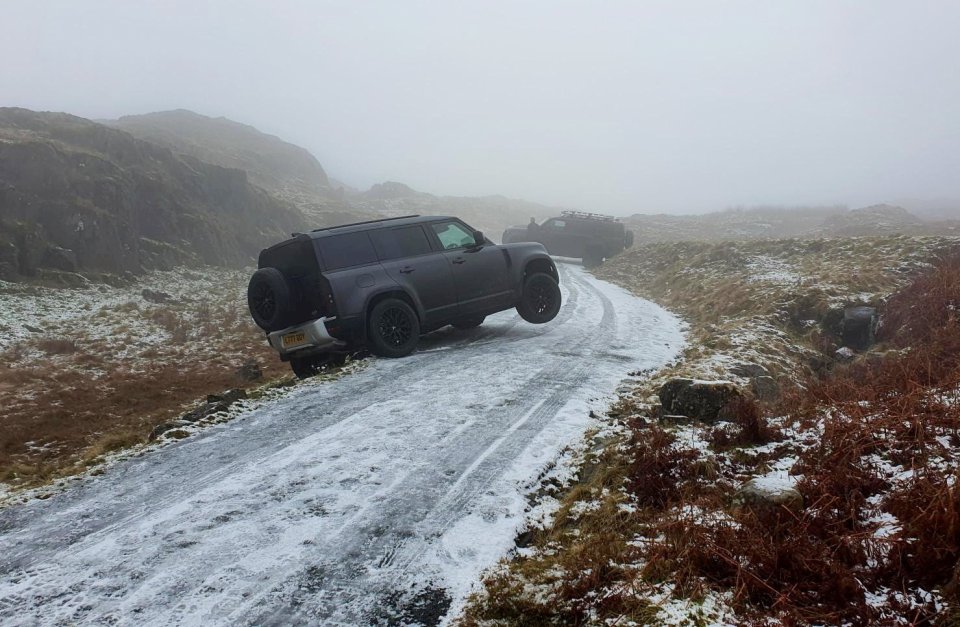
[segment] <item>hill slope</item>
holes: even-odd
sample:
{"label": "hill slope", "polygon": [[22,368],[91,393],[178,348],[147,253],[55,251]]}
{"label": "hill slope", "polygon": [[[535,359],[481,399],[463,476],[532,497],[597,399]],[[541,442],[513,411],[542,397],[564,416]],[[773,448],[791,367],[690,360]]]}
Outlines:
{"label": "hill slope", "polygon": [[106,123],[140,138],[166,147],[177,153],[192,156],[209,163],[247,172],[250,182],[262,188],[279,199],[292,203],[315,222],[322,224],[353,221],[358,217],[342,200],[337,189],[332,186],[321,164],[308,150],[260,131],[254,127],[221,117],[213,118],[187,110],[177,110],[126,116]]}
{"label": "hill slope", "polygon": [[314,226],[325,226],[381,217],[414,214],[435,214],[457,216],[496,239],[507,226],[526,223],[532,215],[540,220],[558,213],[558,209],[502,196],[466,197],[440,196],[414,190],[402,183],[387,181],[362,192],[328,177],[318,160],[307,150],[250,126],[221,117],[214,118],[182,109],[178,110],[126,116],[106,123],[141,138],[167,147],[176,153],[192,156],[207,162],[246,171],[250,181],[278,198],[295,204]]}
{"label": "hill slope", "polygon": [[292,206],[277,200],[248,182],[245,172],[212,165],[131,136],[126,132],[64,113],[40,113],[18,108],[0,108],[0,279],[35,274],[43,267],[61,270],[138,271],[188,262],[234,264],[251,260],[263,246],[304,227],[303,216]]}
{"label": "hill slope", "polygon": [[960,234],[960,222],[953,220],[925,221],[901,207],[887,205],[876,205],[850,211],[843,206],[823,207],[763,207],[736,209],[699,215],[657,215],[635,214],[625,220],[635,232],[637,242],[761,240],[792,238],[814,238],[859,236]]}

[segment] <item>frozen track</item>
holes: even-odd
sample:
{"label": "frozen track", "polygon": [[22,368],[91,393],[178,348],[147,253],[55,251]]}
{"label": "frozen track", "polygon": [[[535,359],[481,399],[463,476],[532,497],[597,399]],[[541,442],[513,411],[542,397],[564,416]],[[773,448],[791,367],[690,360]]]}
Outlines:
{"label": "frozen track", "polygon": [[479,329],[461,333],[448,328],[424,338],[419,353],[401,360],[374,360],[366,369],[334,383],[305,384],[285,398],[190,439],[115,466],[57,496],[0,511],[0,622],[7,624],[107,623],[158,624],[361,624],[433,622],[461,601],[480,571],[508,551],[526,505],[524,494],[565,445],[575,442],[592,422],[586,415],[591,402],[608,394],[629,371],[660,366],[677,352],[682,341],[678,321],[662,309],[588,275],[578,266],[560,265],[565,304],[555,322],[540,326],[526,324],[512,311],[493,316]]}

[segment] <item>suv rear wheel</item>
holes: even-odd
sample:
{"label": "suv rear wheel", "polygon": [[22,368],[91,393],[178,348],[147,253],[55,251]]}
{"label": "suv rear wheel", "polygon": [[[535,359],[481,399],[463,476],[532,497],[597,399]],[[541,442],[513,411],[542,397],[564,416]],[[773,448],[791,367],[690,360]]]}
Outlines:
{"label": "suv rear wheel", "polygon": [[535,324],[542,324],[550,321],[557,315],[561,306],[561,294],[558,284],[550,275],[543,273],[536,273],[529,276],[525,281],[520,301],[516,307],[519,314],[525,321]]}
{"label": "suv rear wheel", "polygon": [[371,311],[368,320],[368,341],[370,349],[376,355],[393,358],[406,356],[414,351],[419,341],[420,327],[416,313],[408,303],[402,300],[393,298],[387,298],[377,303]]}
{"label": "suv rear wheel", "polygon": [[588,246],[585,250],[582,259],[583,266],[587,268],[593,268],[599,266],[603,263],[603,252],[598,246]]}
{"label": "suv rear wheel", "polygon": [[295,375],[300,379],[306,379],[317,374],[325,368],[339,367],[344,365],[347,357],[347,353],[329,353],[325,354],[306,357],[292,357],[290,360],[291,367]]}
{"label": "suv rear wheel", "polygon": [[290,289],[282,273],[276,268],[268,267],[259,269],[253,274],[248,285],[248,306],[255,323],[264,330],[269,332],[282,329],[286,326],[287,318],[291,303],[291,296]]}

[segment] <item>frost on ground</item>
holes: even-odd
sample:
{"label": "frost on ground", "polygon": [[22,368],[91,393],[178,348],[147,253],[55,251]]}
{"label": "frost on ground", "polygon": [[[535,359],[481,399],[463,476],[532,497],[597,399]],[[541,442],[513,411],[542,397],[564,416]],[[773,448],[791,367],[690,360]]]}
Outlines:
{"label": "frost on ground", "polygon": [[590,414],[610,403],[609,393],[629,371],[657,369],[677,354],[683,341],[678,320],[663,309],[589,276],[580,267],[560,265],[564,307],[554,322],[531,326],[509,311],[490,317],[481,328],[469,331],[446,329],[424,336],[419,352],[400,360],[370,359],[364,367],[334,384],[300,385],[282,397],[144,456],[121,461],[45,500],[36,500],[0,511],[0,621],[17,623],[130,622],[149,624],[300,624],[435,623],[456,612],[481,571],[509,551],[528,514],[545,518],[556,504],[533,505],[526,498],[532,490],[546,493],[569,476],[585,431],[602,426]]}
{"label": "frost on ground", "polygon": [[845,306],[864,304],[879,306],[885,297],[903,285],[941,251],[956,244],[958,238],[890,236],[818,240],[798,239],[712,243],[692,242],[650,244],[632,248],[597,270],[598,275],[680,313],[692,325],[691,340],[680,369],[696,378],[730,378],[749,386],[751,377],[736,373],[737,364],[763,365],[774,378],[802,376],[811,361],[818,359],[825,344],[829,342]]}
{"label": "frost on ground", "polygon": [[[954,312],[960,297],[960,262],[945,240],[884,238],[878,240],[654,246],[615,260],[600,272],[649,295],[656,290],[688,316],[694,341],[681,362],[642,378],[609,409],[608,431],[618,435],[606,449],[587,456],[572,487],[564,493],[554,516],[532,530],[528,547],[486,574],[482,590],[467,605],[463,625],[495,625],[535,616],[541,622],[576,624],[720,625],[727,624],[924,624],[960,615],[960,540],[955,533],[960,526],[960,406],[956,402],[960,381],[960,325]],[[661,414],[656,391],[669,377],[737,380],[746,390],[760,376],[775,381],[775,397],[765,406],[752,401],[734,403],[724,421],[703,423]],[[844,363],[833,362],[831,311],[864,301],[883,305],[879,347]],[[768,275],[726,270],[729,258],[750,259],[789,250],[792,268],[805,268],[815,258],[826,260],[820,276],[833,282],[829,289],[806,278],[785,291]],[[875,276],[864,276],[873,245],[886,256]],[[851,252],[857,252],[843,274],[828,274]],[[737,292],[758,299],[739,302],[724,299]]]}
{"label": "frost on ground", "polygon": [[90,283],[78,288],[55,288],[0,282],[0,406],[4,407],[3,428],[0,432],[0,480],[14,486],[34,485],[84,469],[105,454],[144,441],[155,425],[183,413],[190,403],[230,388],[249,387],[288,372],[266,345],[262,334],[249,319],[244,300],[247,272],[211,268],[149,273],[131,283],[112,285]]}

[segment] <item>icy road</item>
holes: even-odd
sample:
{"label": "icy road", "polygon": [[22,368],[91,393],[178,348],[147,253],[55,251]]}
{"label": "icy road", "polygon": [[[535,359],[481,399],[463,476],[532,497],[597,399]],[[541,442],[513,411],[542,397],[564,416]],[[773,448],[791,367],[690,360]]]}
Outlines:
{"label": "icy road", "polygon": [[0,621],[4,624],[376,624],[437,623],[456,612],[484,569],[508,552],[530,506],[526,497],[568,444],[576,444],[595,421],[587,416],[590,408],[603,409],[616,385],[631,371],[659,367],[675,355],[683,342],[679,321],[663,309],[589,275],[578,266],[560,264],[564,306],[556,320],[540,327],[525,323],[512,311],[493,316],[473,332],[442,330],[423,338],[420,352],[400,360],[371,360],[366,368],[332,383],[307,382],[282,398],[186,440],[110,466],[104,475],[86,478],[56,496],[0,510]]}

